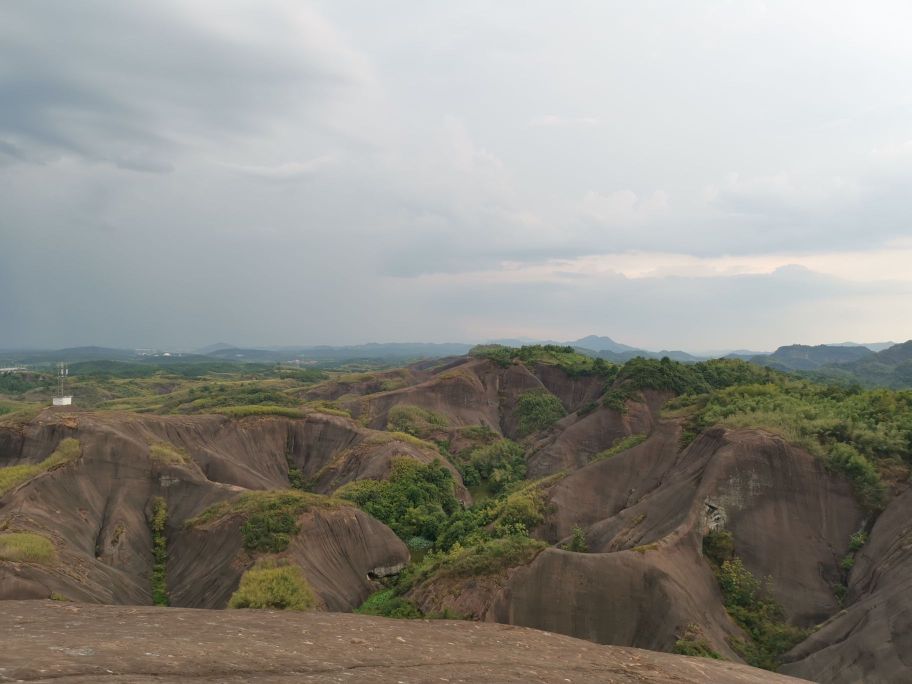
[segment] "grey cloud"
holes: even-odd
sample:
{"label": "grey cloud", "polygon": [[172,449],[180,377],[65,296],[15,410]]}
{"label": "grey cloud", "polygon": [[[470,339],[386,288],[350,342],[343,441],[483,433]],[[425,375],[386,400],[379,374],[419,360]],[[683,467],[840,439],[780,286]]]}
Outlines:
{"label": "grey cloud", "polygon": [[[266,21],[250,6],[244,11],[250,22],[237,15],[229,28],[221,25],[231,9],[212,5],[169,2],[150,4],[94,2],[42,3],[7,3],[0,8],[0,52],[8,69],[0,77],[0,133],[18,147],[44,148],[137,170],[167,170],[170,161],[148,160],[151,155],[174,157],[205,140],[219,144],[231,141],[231,136],[258,135],[281,119],[311,115],[335,89],[357,81],[361,76],[344,54],[334,53],[335,46],[306,43],[325,28],[311,21],[309,35],[276,21]],[[208,18],[201,10],[208,6]]]}
{"label": "grey cloud", "polygon": [[[305,2],[34,2],[0,3],[0,344],[206,344],[216,339],[276,343],[487,337],[483,327],[548,328],[547,337],[603,332],[637,344],[718,347],[737,332],[739,346],[787,330],[836,338],[903,337],[902,331],[851,335],[845,324],[872,325],[863,314],[836,315],[839,303],[863,302],[878,312],[905,291],[905,285],[873,286],[798,272],[727,279],[628,279],[566,274],[559,281],[511,285],[485,283],[474,271],[640,249],[693,255],[799,253],[868,248],[910,235],[912,154],[903,144],[912,138],[902,75],[912,69],[912,52],[904,36],[851,42],[853,19],[821,3],[818,11],[832,13],[832,33],[822,32],[791,4],[771,3],[766,14],[742,6],[700,2],[675,5],[580,3],[572,13],[533,3]],[[874,9],[867,18],[879,27],[903,24],[894,15]],[[430,284],[430,274],[458,275],[446,287]]]}
{"label": "grey cloud", "polygon": [[870,329],[872,320],[881,322],[882,329],[903,333],[903,323],[889,323],[884,317],[896,305],[912,295],[912,284],[889,282],[861,285],[814,273],[803,268],[787,267],[770,274],[704,278],[684,277],[628,279],[621,276],[569,280],[562,283],[480,284],[457,287],[451,283],[435,288],[422,288],[426,296],[473,329],[512,330],[524,331],[539,337],[562,331],[582,334],[587,330],[599,330],[626,342],[653,348],[700,349],[704,339],[718,340],[721,346],[735,348],[749,342],[768,348],[799,341],[818,343],[838,338],[838,334]]}
{"label": "grey cloud", "polygon": [[228,165],[229,168],[239,174],[266,181],[279,183],[296,182],[309,177],[336,161],[334,155],[324,155],[303,161],[289,162],[271,166],[260,166]]}

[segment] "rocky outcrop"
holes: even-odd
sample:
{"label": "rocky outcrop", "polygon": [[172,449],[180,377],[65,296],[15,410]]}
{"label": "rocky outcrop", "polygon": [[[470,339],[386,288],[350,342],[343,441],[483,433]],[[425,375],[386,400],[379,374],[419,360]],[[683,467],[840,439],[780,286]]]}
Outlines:
{"label": "rocky outcrop", "polygon": [[[76,461],[31,479],[0,497],[0,531],[36,533],[52,540],[58,558],[50,563],[0,561],[0,598],[45,598],[55,593],[73,600],[137,604],[151,604],[152,540],[150,525],[153,501],[161,497],[167,507],[168,579],[173,604],[224,608],[242,573],[254,560],[242,552],[238,519],[205,533],[187,531],[183,523],[209,506],[245,491],[289,488],[289,466],[295,467],[320,490],[327,492],[352,479],[386,476],[394,458],[405,456],[429,463],[438,453],[358,426],[348,419],[314,413],[302,419],[262,417],[233,420],[219,416],[161,416],[86,412],[59,414],[47,412],[20,430],[0,430],[5,451],[0,454],[0,466],[41,462],[67,437],[78,439],[82,454]],[[408,561],[408,550],[387,527],[351,507],[305,514],[287,555],[303,569],[326,609],[350,611],[379,586],[368,576],[375,568],[398,566]],[[156,453],[152,445],[167,445],[166,458]]]}
{"label": "rocky outcrop", "polygon": [[350,399],[345,404],[356,418],[375,429],[386,428],[390,408],[402,404],[413,405],[444,415],[453,426],[484,424],[498,430],[500,424],[499,405],[499,371],[493,363],[479,359],[464,359],[462,363],[437,372],[424,382],[404,388]]}
{"label": "rocky outcrop", "polygon": [[[409,559],[408,549],[386,526],[359,510],[349,506],[332,506],[307,511],[296,520],[299,528],[287,550],[278,555],[284,560],[299,566],[316,594],[321,609],[335,611],[350,611],[357,607],[372,593],[382,587],[376,581],[378,567],[388,572],[405,566]],[[171,552],[173,560],[169,565],[170,596],[172,605],[199,608],[224,608],[238,585],[242,574],[254,564],[256,557],[244,550],[241,529],[244,519],[238,514],[206,524],[176,530]]]}
{"label": "rocky outcrop", "polygon": [[583,527],[590,552],[577,554],[554,547],[539,555],[529,566],[516,570],[484,618],[548,630],[607,643],[670,650],[688,625],[698,624],[715,650],[735,659],[727,640],[741,633],[724,611],[716,579],[701,555],[702,539],[711,526],[722,525],[733,534],[736,552],[755,576],[773,578],[775,595],[792,623],[808,627],[841,609],[832,587],[839,574],[839,562],[848,549],[849,537],[862,525],[865,517],[845,480],[826,471],[818,459],[770,434],[755,430],[709,431],[680,453],[677,448],[679,433],[676,423],[667,420],[643,443],[614,457],[588,465],[559,480],[546,492],[551,513],[538,533],[553,542],[566,541],[575,526]]}
{"label": "rocky outcrop", "polygon": [[736,664],[626,648],[608,647],[557,635],[502,625],[444,621],[402,621],[356,615],[259,611],[216,611],[66,604],[38,601],[17,601],[6,604],[0,615],[0,630],[4,635],[4,648],[0,660],[3,675],[13,681],[49,681],[85,684],[102,680],[137,684],[215,681],[236,684],[253,681],[274,684],[296,682],[494,682],[510,683],[553,682],[636,684],[785,684],[802,681]]}
{"label": "rocky outcrop", "polygon": [[583,415],[571,414],[561,421],[551,430],[533,441],[528,459],[528,476],[533,479],[553,474],[562,470],[580,468],[588,464],[599,453],[610,448],[623,439],[632,435],[647,435],[653,432],[657,426],[661,406],[668,397],[667,393],[648,391],[643,393],[635,400],[626,400],[624,412],[599,405],[590,412]]}

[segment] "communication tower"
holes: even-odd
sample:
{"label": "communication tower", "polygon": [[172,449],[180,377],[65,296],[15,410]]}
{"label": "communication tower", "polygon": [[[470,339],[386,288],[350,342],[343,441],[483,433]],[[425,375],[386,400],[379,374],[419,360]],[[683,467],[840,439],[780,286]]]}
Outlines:
{"label": "communication tower", "polygon": [[68,366],[64,363],[58,363],[58,390],[57,394],[53,399],[53,406],[68,406],[72,404],[72,395],[65,395],[66,383],[68,376]]}

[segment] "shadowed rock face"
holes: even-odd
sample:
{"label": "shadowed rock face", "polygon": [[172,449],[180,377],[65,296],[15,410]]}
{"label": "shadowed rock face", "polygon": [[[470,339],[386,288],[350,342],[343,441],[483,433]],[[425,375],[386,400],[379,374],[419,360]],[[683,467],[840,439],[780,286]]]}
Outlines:
{"label": "shadowed rock face", "polygon": [[136,684],[198,681],[283,683],[290,682],[401,682],[411,684],[435,682],[554,682],[634,684],[783,684],[802,681],[736,664],[623,648],[602,646],[562,636],[508,626],[446,621],[399,621],[355,615],[258,611],[210,611],[68,604],[39,601],[18,601],[5,604],[0,617],[0,630],[4,635],[4,650],[0,660],[3,675],[17,681],[86,683],[104,680]]}
{"label": "shadowed rock face", "polygon": [[670,393],[647,390],[642,393],[643,401],[628,401],[626,413],[599,407],[584,416],[570,415],[559,423],[554,429],[533,444],[529,462],[529,477],[534,478],[546,476],[562,470],[580,468],[589,463],[592,457],[626,437],[636,434],[649,435],[657,426],[659,412],[663,403],[670,397]]}
{"label": "shadowed rock face", "polygon": [[791,651],[783,671],[822,682],[895,682],[908,681],[912,670],[912,490],[908,490],[892,502],[873,527],[869,540],[857,555],[856,563],[851,572],[845,610],[836,614],[817,631]]}
{"label": "shadowed rock face", "polygon": [[615,457],[577,470],[554,485],[547,494],[554,509],[541,531],[551,542],[565,539],[577,524],[586,530],[590,553],[576,553],[550,548],[527,567],[517,570],[486,617],[609,643],[669,650],[688,624],[699,624],[716,650],[734,657],[725,641],[739,632],[721,607],[721,596],[709,565],[701,558],[702,536],[721,518],[734,537],[736,552],[757,577],[773,577],[775,597],[782,603],[791,622],[808,626],[840,610],[830,585],[838,579],[838,562],[847,551],[850,535],[861,527],[864,517],[845,481],[827,472],[816,458],[769,434],[757,431],[709,431],[680,453],[676,453],[677,425],[665,422],[646,442]]}

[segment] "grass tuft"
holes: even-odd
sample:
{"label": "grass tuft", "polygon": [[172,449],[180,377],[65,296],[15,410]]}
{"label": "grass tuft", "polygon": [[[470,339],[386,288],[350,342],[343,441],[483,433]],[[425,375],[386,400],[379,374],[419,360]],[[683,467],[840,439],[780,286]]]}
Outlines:
{"label": "grass tuft", "polygon": [[190,458],[185,450],[166,442],[160,442],[150,445],[150,456],[152,460],[158,463],[172,465],[183,465],[191,463]]}
{"label": "grass tuft", "polygon": [[400,441],[425,449],[440,453],[438,447],[433,443],[404,432],[393,431],[391,432],[376,432],[367,438],[364,443],[376,445],[390,443],[396,441]]}
{"label": "grass tuft", "polygon": [[449,422],[446,417],[438,413],[411,404],[401,404],[393,406],[389,411],[387,418],[387,429],[392,432],[405,433],[423,439],[448,426]]}
{"label": "grass tuft", "polygon": [[52,541],[43,535],[32,533],[15,533],[0,533],[0,560],[16,562],[34,563],[44,565],[51,565],[57,562],[56,549]]}
{"label": "grass tuft", "polygon": [[644,442],[649,437],[645,434],[634,434],[620,439],[611,447],[596,454],[591,457],[591,461],[605,460],[614,456],[622,452],[630,449]]}
{"label": "grass tuft", "polygon": [[299,409],[284,406],[272,405],[242,405],[240,406],[232,406],[215,409],[211,412],[218,414],[225,415],[232,418],[241,418],[253,416],[277,416],[291,418],[295,419],[304,417],[304,413]]}
{"label": "grass tuft", "polygon": [[66,438],[60,442],[57,448],[49,457],[37,464],[24,464],[0,468],[0,495],[7,493],[16,487],[34,478],[43,473],[56,469],[76,460],[81,455],[81,449],[78,440],[71,438]]}

